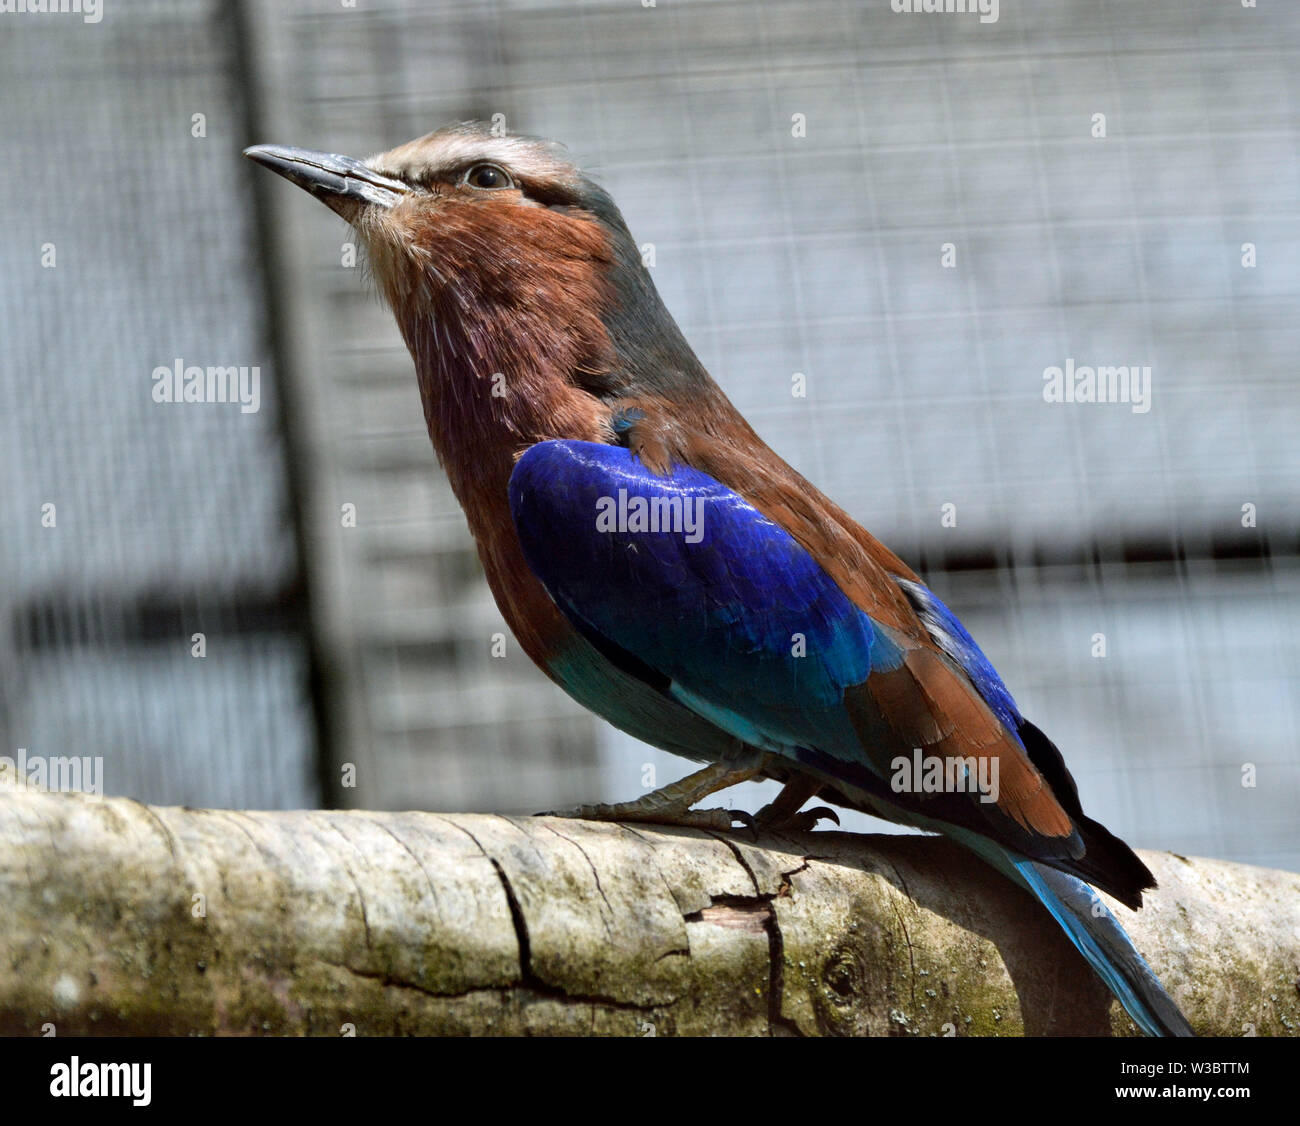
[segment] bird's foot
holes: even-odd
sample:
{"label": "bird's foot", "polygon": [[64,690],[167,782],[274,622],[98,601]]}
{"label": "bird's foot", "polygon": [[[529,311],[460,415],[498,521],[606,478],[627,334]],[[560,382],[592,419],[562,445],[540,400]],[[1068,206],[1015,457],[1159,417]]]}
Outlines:
{"label": "bird's foot", "polygon": [[754,829],[754,818],[746,812],[719,808],[697,809],[668,805],[646,808],[638,802],[583,805],[571,810],[551,811],[538,815],[575,819],[616,822],[629,822],[725,831],[730,830],[734,821]]}
{"label": "bird's foot", "polygon": [[777,832],[804,832],[813,830],[821,819],[828,819],[840,825],[838,815],[829,807],[821,806],[800,813],[800,808],[809,800],[819,794],[821,787],[820,781],[806,775],[796,774],[787,780],[782,790],[772,802],[760,810],[754,819],[758,830]]}
{"label": "bird's foot", "polygon": [[748,813],[718,808],[698,810],[690,808],[698,801],[724,788],[752,778],[759,773],[760,763],[739,768],[723,763],[717,763],[633,801],[619,803],[584,805],[570,811],[558,811],[540,815],[604,821],[623,821],[728,831],[735,820],[753,829],[755,820]]}

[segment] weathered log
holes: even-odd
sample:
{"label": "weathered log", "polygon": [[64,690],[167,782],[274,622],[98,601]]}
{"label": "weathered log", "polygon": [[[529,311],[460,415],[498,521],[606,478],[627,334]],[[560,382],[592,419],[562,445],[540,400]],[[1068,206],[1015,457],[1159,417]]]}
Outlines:
{"label": "weathered log", "polygon": [[[0,791],[0,1032],[179,1034],[827,1034],[923,1035],[1132,1034],[1136,1029],[1037,904],[961,850],[936,838],[817,833],[765,837],[497,815],[341,812],[240,812],[149,807],[128,800]],[[1162,885],[1137,914],[1111,904],[1199,1033],[1293,1035],[1300,1026],[1300,875],[1165,853],[1143,854]]]}

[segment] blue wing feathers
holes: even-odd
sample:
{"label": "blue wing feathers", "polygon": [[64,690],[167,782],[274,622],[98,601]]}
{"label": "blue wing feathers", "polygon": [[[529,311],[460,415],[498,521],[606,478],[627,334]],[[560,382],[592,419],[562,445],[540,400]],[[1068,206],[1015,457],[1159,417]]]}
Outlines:
{"label": "blue wing feathers", "polygon": [[[889,644],[800,545],[741,498],[706,475],[681,467],[668,477],[653,476],[624,448],[577,442],[546,442],[528,449],[511,478],[511,508],[527,561],[565,613],[627,650],[679,686],[681,694],[707,700],[713,707],[748,714],[750,726],[772,725],[768,735],[779,742],[802,742],[801,719],[817,728],[816,714],[839,709],[845,687],[865,680],[875,660],[889,660]],[[701,530],[697,543],[679,532],[608,531],[597,528],[597,513],[621,488],[639,497],[679,498],[696,506]]]}

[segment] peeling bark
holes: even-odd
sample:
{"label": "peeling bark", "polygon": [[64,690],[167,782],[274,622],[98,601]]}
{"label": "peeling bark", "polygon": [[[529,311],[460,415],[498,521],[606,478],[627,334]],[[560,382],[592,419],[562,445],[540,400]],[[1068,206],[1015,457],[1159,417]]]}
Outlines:
{"label": "peeling bark", "polygon": [[[1035,901],[942,839],[828,833],[770,836],[483,815],[335,812],[266,813],[154,808],[121,799],[0,792],[0,1033],[37,1035],[48,1022],[61,1034],[537,1034],[950,1035],[1135,1034],[1135,1028]],[[1161,885],[1138,914],[1110,904],[1201,1034],[1294,1035],[1300,1026],[1300,875],[1160,853],[1145,854]]]}

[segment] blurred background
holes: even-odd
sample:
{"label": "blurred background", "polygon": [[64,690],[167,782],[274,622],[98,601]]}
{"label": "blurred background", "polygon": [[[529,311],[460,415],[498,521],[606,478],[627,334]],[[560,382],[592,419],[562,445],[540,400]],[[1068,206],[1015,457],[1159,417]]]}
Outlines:
{"label": "blurred background", "polygon": [[[1300,387],[1300,5],[1229,0],[1007,0],[991,24],[969,14],[896,14],[887,0],[414,2],[410,0],[106,0],[98,23],[74,14],[1,14],[0,445],[0,754],[103,756],[106,792],[158,803],[273,808],[325,805],[522,812],[634,797],[691,769],[588,716],[533,669],[506,631],[425,433],[411,363],[337,216],[239,155],[245,145],[267,141],[366,156],[455,120],[479,118],[564,141],[619,201],[668,305],[714,376],[772,446],[918,569],[978,637],[1022,706],[1062,747],[1091,813],[1134,844],[1300,870]],[[155,403],[152,372],[178,363],[259,368],[260,406]],[[1045,402],[1043,371],[1064,364],[1150,366],[1150,406]],[[751,810],[771,796],[755,786],[728,799]]]}

